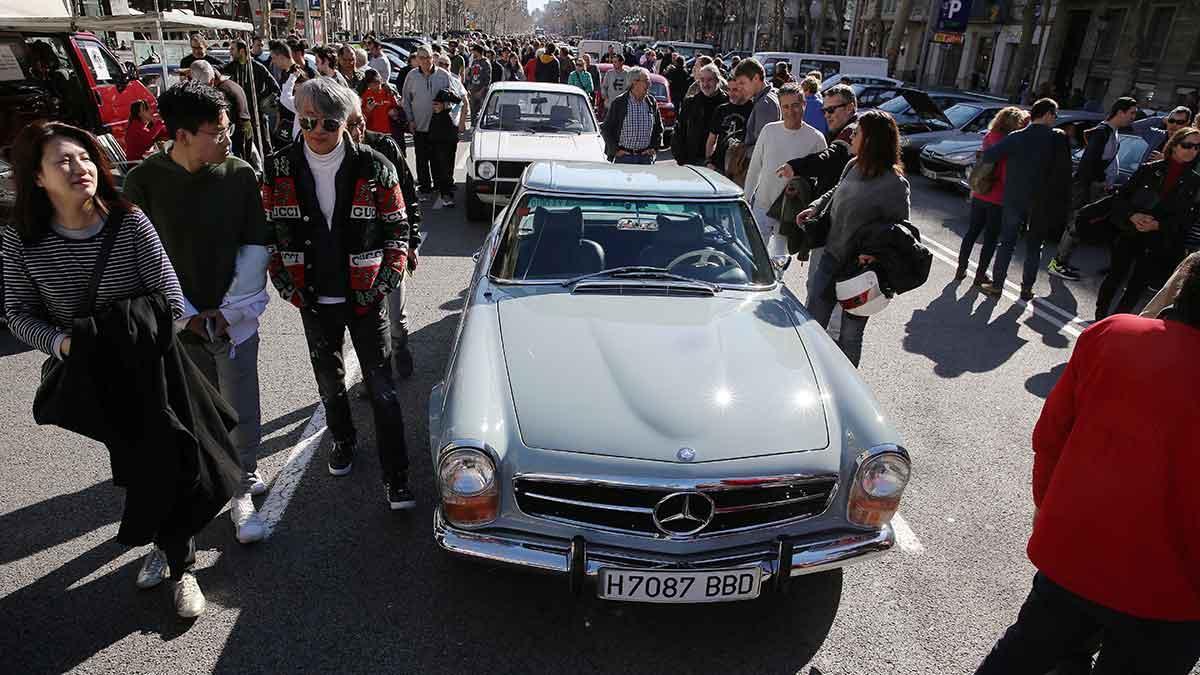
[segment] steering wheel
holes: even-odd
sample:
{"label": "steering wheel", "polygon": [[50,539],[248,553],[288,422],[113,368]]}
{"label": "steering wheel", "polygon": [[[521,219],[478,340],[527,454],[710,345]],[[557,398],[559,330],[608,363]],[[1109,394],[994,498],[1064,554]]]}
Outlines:
{"label": "steering wheel", "polygon": [[[709,248],[707,249],[699,249],[687,252],[673,259],[667,266],[668,269],[673,269],[678,265],[687,260],[694,257],[698,260],[691,267],[699,268],[714,267],[718,268],[727,266],[740,268],[740,265],[730,255],[718,250]],[[721,262],[713,262],[713,258],[717,258]]]}

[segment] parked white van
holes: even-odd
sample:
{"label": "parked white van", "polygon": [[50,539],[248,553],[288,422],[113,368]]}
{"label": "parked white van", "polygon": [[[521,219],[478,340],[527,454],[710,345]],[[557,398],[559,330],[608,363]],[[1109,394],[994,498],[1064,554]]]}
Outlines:
{"label": "parked white van", "polygon": [[623,42],[611,40],[581,40],[577,47],[580,53],[585,53],[591,56],[593,63],[598,63],[600,57],[608,51],[610,45],[616,54],[623,54],[624,50]]}
{"label": "parked white van", "polygon": [[823,80],[839,73],[851,73],[862,76],[888,77],[888,62],[886,58],[788,52],[758,52],[753,55],[766,69],[769,77],[774,71],[775,64],[781,62],[789,62],[792,74],[798,78],[813,70],[821,70]]}

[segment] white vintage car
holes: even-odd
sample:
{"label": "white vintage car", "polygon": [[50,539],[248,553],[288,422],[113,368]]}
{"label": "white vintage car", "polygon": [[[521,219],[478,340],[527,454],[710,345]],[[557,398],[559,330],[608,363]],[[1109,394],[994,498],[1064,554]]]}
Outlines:
{"label": "white vintage car", "polygon": [[470,146],[466,182],[466,210],[468,219],[474,221],[491,220],[493,212],[509,202],[527,165],[536,160],[606,161],[604,145],[590,100],[580,88],[569,85],[516,81],[493,84],[484,102]]}

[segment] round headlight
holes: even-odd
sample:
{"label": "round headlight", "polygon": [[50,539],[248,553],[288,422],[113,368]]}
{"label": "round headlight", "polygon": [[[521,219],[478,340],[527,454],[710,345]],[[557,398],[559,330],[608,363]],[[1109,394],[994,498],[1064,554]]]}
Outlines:
{"label": "round headlight", "polygon": [[904,459],[896,455],[886,454],[878,457],[868,463],[863,469],[860,479],[863,491],[869,496],[876,499],[890,499],[895,498],[902,493],[906,486],[910,475],[910,466]]}
{"label": "round headlight", "polygon": [[490,180],[496,176],[496,167],[494,163],[487,161],[478,163],[477,168],[477,172],[479,177],[484,180]]}
{"label": "round headlight", "polygon": [[495,470],[493,462],[485,453],[472,449],[460,449],[447,454],[440,463],[439,480],[443,494],[465,497],[477,496],[490,490],[494,484]]}

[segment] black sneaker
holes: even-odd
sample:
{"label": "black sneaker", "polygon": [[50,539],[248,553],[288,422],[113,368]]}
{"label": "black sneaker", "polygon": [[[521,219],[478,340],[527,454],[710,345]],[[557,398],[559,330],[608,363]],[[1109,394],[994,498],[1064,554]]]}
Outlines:
{"label": "black sneaker", "polygon": [[407,487],[405,478],[397,478],[385,485],[386,497],[391,510],[406,510],[414,508],[416,504],[415,498]]}
{"label": "black sneaker", "polygon": [[1033,300],[1035,296],[1033,290],[1029,288],[1023,288],[1020,292],[1020,299],[1028,302]]}
{"label": "black sneaker", "polygon": [[344,476],[350,473],[352,468],[355,446],[355,442],[339,442],[335,441],[332,449],[329,455],[328,466],[329,473],[334,476]]}
{"label": "black sneaker", "polygon": [[1081,279],[1081,275],[1077,269],[1064,264],[1056,258],[1051,260],[1048,266],[1048,272],[1052,275],[1070,281],[1077,281]]}
{"label": "black sneaker", "polygon": [[1002,288],[994,283],[984,283],[977,286],[980,293],[992,297],[998,297],[1002,295]]}
{"label": "black sneaker", "polygon": [[395,373],[401,378],[410,378],[414,371],[414,364],[411,352],[406,345],[398,347],[393,347],[392,354],[392,363]]}

